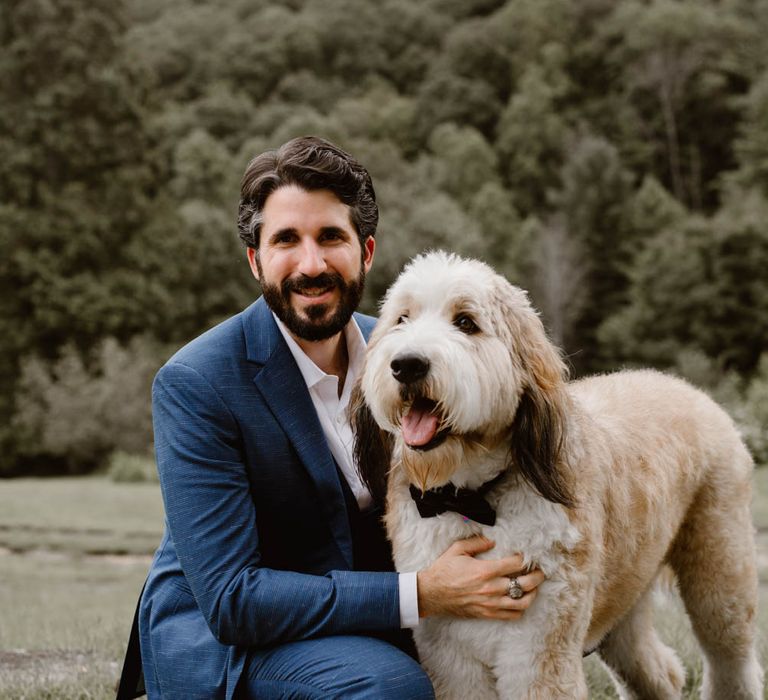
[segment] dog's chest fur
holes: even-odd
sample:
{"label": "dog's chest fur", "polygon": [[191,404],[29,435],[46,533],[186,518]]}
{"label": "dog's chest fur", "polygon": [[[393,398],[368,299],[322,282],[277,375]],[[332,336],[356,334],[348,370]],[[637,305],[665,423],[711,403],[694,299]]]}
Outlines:
{"label": "dog's chest fur", "polygon": [[390,507],[387,517],[388,531],[392,539],[395,564],[398,571],[416,571],[426,568],[455,541],[482,533],[497,544],[490,552],[477,558],[497,558],[518,552],[524,555],[526,564],[536,564],[548,576],[554,575],[562,560],[562,551],[572,549],[580,539],[578,531],[571,523],[563,507],[545,500],[526,485],[511,475],[487,496],[488,503],[496,510],[497,517],[495,526],[486,526],[467,519],[455,512],[447,512],[431,518],[422,518],[409,494],[407,481],[399,479],[390,496]]}
{"label": "dog's chest fur", "polygon": [[[537,599],[521,620],[511,624],[507,622],[437,618],[423,620],[415,632],[417,637],[428,637],[440,643],[458,644],[463,650],[491,668],[495,667],[511,640],[510,636],[520,636],[522,645],[516,647],[535,652],[537,639],[543,644],[543,632],[565,587],[560,571],[565,558],[581,539],[580,533],[569,520],[565,509],[544,499],[514,475],[507,476],[486,498],[497,514],[495,526],[484,526],[451,511],[431,518],[421,518],[409,493],[407,479],[394,473],[390,485],[387,525],[392,542],[396,569],[402,572],[424,570],[455,541],[481,533],[496,543],[493,549],[477,558],[500,558],[517,552],[523,554],[527,565],[535,565],[545,573],[547,580],[539,587]],[[521,679],[530,672],[530,661],[519,655]]]}

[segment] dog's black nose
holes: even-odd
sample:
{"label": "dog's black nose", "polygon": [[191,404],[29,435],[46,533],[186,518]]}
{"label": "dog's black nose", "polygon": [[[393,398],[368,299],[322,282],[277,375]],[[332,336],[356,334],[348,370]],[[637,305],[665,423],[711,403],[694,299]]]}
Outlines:
{"label": "dog's black nose", "polygon": [[428,373],[430,365],[428,360],[422,356],[409,354],[410,355],[400,355],[394,358],[390,364],[393,376],[397,381],[406,384],[412,383],[423,378]]}

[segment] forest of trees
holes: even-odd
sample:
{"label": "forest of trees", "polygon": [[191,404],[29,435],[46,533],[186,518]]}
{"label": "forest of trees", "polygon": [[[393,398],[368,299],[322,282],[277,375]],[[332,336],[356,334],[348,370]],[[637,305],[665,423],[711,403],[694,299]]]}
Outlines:
{"label": "forest of trees", "polygon": [[381,209],[377,254],[363,305],[369,313],[408,257],[437,246],[484,259],[529,293],[576,375],[636,365],[666,368],[687,377],[725,403],[741,426],[759,462],[768,458],[768,0],[95,0],[4,0],[0,20],[0,474],[88,472],[116,451],[137,454],[150,450],[149,385],[154,372],[175,347],[251,302],[260,293],[245,263],[235,224],[240,177],[250,157],[300,134],[321,134],[355,154],[372,171]]}

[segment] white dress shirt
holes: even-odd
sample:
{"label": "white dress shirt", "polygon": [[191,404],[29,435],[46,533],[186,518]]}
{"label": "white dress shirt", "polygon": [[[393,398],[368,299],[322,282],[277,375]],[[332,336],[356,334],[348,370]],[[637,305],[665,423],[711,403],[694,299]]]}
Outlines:
{"label": "white dress shirt", "polygon": [[[353,434],[347,413],[351,391],[356,378],[362,369],[366,346],[364,337],[353,317],[344,329],[348,358],[348,368],[341,395],[338,391],[339,377],[324,372],[307,356],[281,321],[272,314],[294,358],[306,384],[329,448],[339,468],[346,480],[361,510],[367,509],[372,503],[371,494],[361,481],[356,469],[353,456]],[[399,573],[399,591],[401,627],[413,627],[419,624],[416,572]]]}

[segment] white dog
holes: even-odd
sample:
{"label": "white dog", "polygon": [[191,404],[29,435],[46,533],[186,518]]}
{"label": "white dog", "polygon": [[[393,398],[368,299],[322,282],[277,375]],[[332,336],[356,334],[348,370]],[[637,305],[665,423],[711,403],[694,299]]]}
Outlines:
{"label": "white dog", "polygon": [[[729,700],[762,698],[762,673],[755,650],[757,583],[750,505],[752,461],[729,417],[704,394],[680,380],[652,371],[627,371],[566,384],[565,367],[523,291],[510,285],[483,263],[434,252],[411,261],[387,294],[369,348],[353,406],[358,458],[364,478],[374,491],[387,488],[387,526],[398,571],[426,569],[455,540],[482,533],[497,543],[491,557],[520,552],[547,575],[535,601],[519,621],[507,622],[428,617],[414,630],[417,647],[439,697],[472,700],[483,698],[587,698],[581,655],[595,648],[627,698],[680,698],[685,671],[674,653],[660,641],[652,626],[650,592],[664,565],[671,567],[705,657],[704,698]],[[431,517],[421,517],[415,500],[448,483],[450,488],[478,490],[496,514],[495,525],[484,525],[450,510]]]}

